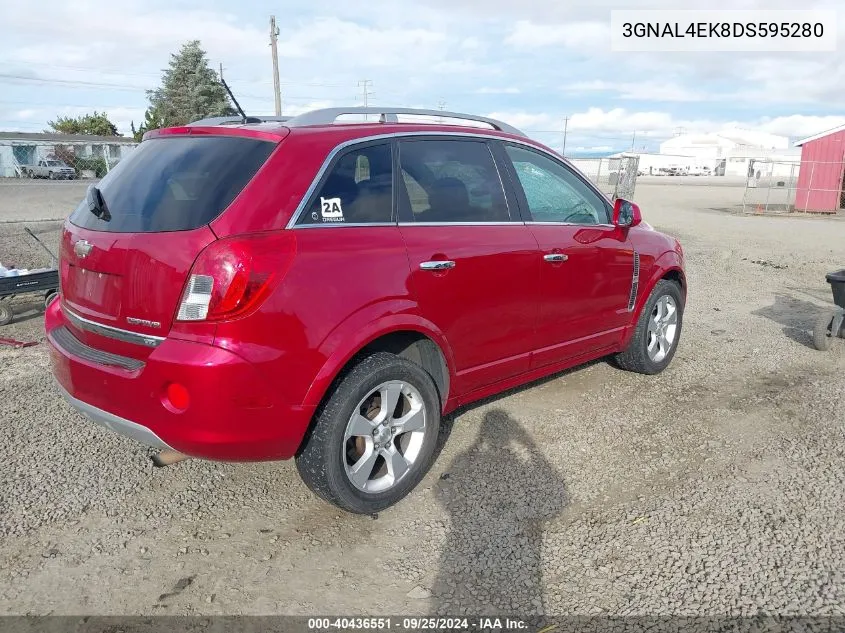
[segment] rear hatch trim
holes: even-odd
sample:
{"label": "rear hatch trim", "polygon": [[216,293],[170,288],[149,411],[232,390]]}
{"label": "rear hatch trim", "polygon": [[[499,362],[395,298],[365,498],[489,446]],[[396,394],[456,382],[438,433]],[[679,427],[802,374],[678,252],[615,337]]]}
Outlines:
{"label": "rear hatch trim", "polygon": [[132,343],[153,348],[157,347],[166,340],[165,337],[161,337],[133,332],[98,323],[82,317],[71,311],[67,306],[63,305],[62,308],[66,317],[76,328],[128,343]]}

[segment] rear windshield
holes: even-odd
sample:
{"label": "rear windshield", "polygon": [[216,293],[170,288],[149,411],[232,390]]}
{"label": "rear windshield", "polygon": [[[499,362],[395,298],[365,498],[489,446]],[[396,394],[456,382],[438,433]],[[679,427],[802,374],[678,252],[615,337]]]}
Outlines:
{"label": "rear windshield", "polygon": [[275,143],[249,138],[228,136],[212,137],[175,136],[144,141],[97,184],[110,216],[109,220],[100,219],[91,212],[84,199],[70,217],[72,223],[83,228],[111,232],[157,232],[195,229],[214,220],[242,190],[266,160],[275,147]]}

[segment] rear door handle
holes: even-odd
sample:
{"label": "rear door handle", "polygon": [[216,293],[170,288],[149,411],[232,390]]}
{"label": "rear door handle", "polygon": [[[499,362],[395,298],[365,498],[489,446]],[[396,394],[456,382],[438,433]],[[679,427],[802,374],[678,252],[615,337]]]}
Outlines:
{"label": "rear door handle", "polygon": [[439,271],[448,270],[454,268],[456,264],[454,261],[442,260],[438,260],[436,261],[428,261],[420,263],[420,269],[427,271]]}
{"label": "rear door handle", "polygon": [[564,254],[560,253],[552,253],[544,255],[544,261],[551,263],[560,263],[568,261],[568,256]]}

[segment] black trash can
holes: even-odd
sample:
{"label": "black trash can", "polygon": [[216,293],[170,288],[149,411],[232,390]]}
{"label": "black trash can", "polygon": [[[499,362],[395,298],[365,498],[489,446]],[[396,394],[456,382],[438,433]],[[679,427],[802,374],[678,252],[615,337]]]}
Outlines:
{"label": "black trash can", "polygon": [[840,308],[845,309],[845,269],[826,275],[827,282],[831,285],[835,304]]}

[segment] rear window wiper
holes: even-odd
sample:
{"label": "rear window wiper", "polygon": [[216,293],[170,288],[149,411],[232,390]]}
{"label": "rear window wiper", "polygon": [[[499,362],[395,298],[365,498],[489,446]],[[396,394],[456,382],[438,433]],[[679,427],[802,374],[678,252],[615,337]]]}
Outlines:
{"label": "rear window wiper", "polygon": [[107,222],[111,220],[111,215],[101,192],[97,187],[98,186],[92,184],[87,188],[86,198],[87,204],[90,212],[98,218]]}

